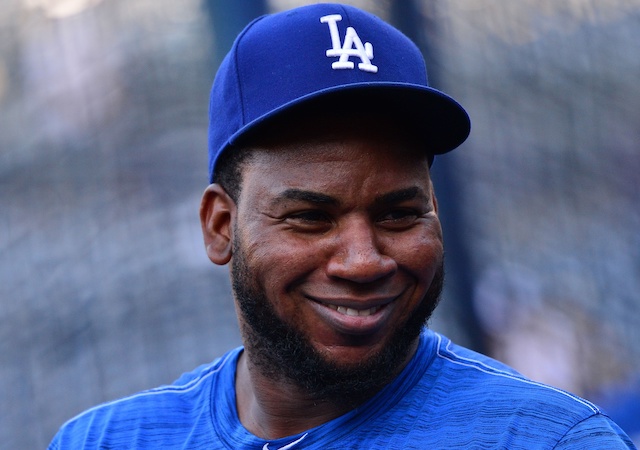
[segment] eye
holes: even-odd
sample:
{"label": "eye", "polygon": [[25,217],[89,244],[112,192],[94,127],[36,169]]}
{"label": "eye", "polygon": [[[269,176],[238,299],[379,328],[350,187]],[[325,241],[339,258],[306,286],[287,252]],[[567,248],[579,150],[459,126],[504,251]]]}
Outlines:
{"label": "eye", "polygon": [[399,229],[405,228],[410,226],[416,222],[420,215],[417,211],[410,209],[395,209],[385,213],[378,218],[378,223],[385,227]]}
{"label": "eye", "polygon": [[331,225],[331,219],[326,212],[318,210],[306,210],[289,214],[286,218],[286,222],[304,231],[323,231]]}

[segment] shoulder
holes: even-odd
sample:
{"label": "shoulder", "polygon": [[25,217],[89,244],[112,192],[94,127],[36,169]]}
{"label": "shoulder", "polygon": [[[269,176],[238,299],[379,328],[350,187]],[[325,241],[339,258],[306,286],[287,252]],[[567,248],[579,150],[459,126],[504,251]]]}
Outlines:
{"label": "shoulder", "polygon": [[593,403],[567,392],[526,378],[512,368],[493,359],[457,345],[441,335],[428,331],[421,338],[428,344],[422,346],[426,370],[421,367],[421,377],[396,406],[391,406],[376,423],[376,428],[390,434],[390,442],[397,439],[394,429],[411,430],[408,434],[403,431],[403,448],[421,448],[428,446],[435,448],[468,448],[475,443],[481,443],[488,448],[605,448],[630,448],[628,437]]}
{"label": "shoulder", "polygon": [[436,360],[440,367],[439,373],[442,378],[442,382],[464,388],[467,395],[471,397],[490,397],[498,391],[504,400],[524,407],[528,405],[538,408],[546,405],[557,411],[573,411],[576,415],[576,419],[590,416],[601,412],[596,405],[578,396],[560,389],[527,378],[519,373],[514,369],[496,360],[453,343],[443,336],[435,335],[439,341],[436,353]]}
{"label": "shoulder", "polygon": [[178,435],[192,429],[203,414],[208,414],[211,385],[217,374],[223,370],[234,357],[235,351],[231,351],[223,357],[183,375],[172,384],[140,392],[133,395],[99,405],[85,411],[67,422],[63,425],[51,444],[50,449],[63,448],[103,448],[104,445],[125,448],[140,439],[147,440],[156,444],[155,437],[165,439],[170,435]]}
{"label": "shoulder", "polygon": [[539,448],[543,443],[560,448],[580,448],[606,444],[608,448],[634,448],[626,434],[593,403],[569,392],[528,379],[512,368],[496,360],[455,344],[443,336],[434,333],[430,336],[437,342],[431,373],[429,403],[438,413],[441,429],[465,429],[468,435],[487,438],[487,433],[498,447],[509,443],[508,448]]}

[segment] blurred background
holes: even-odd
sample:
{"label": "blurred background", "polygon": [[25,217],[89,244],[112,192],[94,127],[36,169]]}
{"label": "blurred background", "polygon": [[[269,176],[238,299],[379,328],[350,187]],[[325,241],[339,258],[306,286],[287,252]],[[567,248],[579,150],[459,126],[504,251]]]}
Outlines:
{"label": "blurred background", "polygon": [[[289,0],[1,0],[0,15],[0,449],[44,449],[61,423],[92,405],[169,382],[240,343],[226,269],[213,266],[206,257],[200,237],[198,210],[200,197],[207,184],[207,121],[208,93],[216,68],[238,32],[254,17],[309,2]],[[500,359],[533,378],[577,393],[603,406],[638,443],[640,433],[640,0],[404,0],[400,1],[348,1],[388,19],[418,43],[426,56],[431,83],[458,99],[472,116],[472,137],[457,151],[436,159],[433,170],[447,243],[447,289],[431,326],[460,343]]]}

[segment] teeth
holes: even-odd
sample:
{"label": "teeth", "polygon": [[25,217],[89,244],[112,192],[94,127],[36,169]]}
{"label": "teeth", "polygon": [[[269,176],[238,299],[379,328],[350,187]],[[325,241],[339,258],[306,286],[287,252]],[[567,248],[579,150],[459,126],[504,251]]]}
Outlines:
{"label": "teeth", "polygon": [[343,306],[327,305],[330,308],[342,314],[350,316],[369,316],[375,313],[380,307],[374,307],[367,309],[363,310],[359,310]]}

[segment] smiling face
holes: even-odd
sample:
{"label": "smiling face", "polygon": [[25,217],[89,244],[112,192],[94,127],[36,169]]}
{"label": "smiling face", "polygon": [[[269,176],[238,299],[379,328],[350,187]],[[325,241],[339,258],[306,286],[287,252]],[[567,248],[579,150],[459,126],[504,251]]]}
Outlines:
{"label": "smiling face", "polygon": [[[398,139],[398,131],[377,123],[364,132],[362,128],[335,130],[330,134],[314,133],[315,137],[272,143],[255,150],[242,172],[242,188],[235,215],[233,239],[232,276],[247,353],[253,363],[269,376],[287,378],[313,392],[337,385],[347,392],[373,388],[348,386],[345,382],[354,378],[385,378],[374,383],[378,387],[402,368],[415,350],[420,329],[434,308],[441,288],[443,253],[441,230],[429,174],[428,159],[414,144]],[[327,396],[342,395],[328,392]]]}

